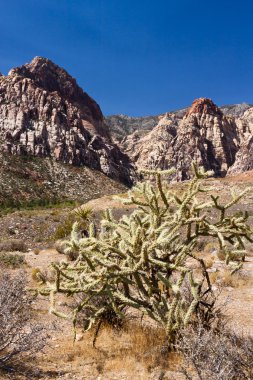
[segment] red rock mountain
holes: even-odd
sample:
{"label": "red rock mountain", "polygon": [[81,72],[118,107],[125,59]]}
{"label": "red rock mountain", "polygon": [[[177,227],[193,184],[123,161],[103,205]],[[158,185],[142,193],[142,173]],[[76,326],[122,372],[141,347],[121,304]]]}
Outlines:
{"label": "red rock mountain", "polygon": [[70,164],[88,167],[99,170],[111,177],[131,186],[134,175],[134,168],[127,155],[121,152],[117,145],[112,143],[108,127],[98,104],[77,85],[76,81],[66,71],[47,59],[36,56],[30,63],[11,70],[7,76],[0,76],[0,136],[2,147],[12,154],[27,154],[36,156],[49,157]]}
{"label": "red rock mountain", "polygon": [[[141,118],[141,127],[138,131],[138,118],[128,118],[121,115],[121,128],[117,128],[117,116],[110,121],[113,125],[112,130],[122,139],[120,148],[112,142],[109,128],[97,103],[78,86],[75,80],[66,71],[45,58],[35,57],[32,62],[11,70],[7,77],[0,74],[0,147],[11,154],[45,157],[68,164],[87,167],[101,171],[110,177],[129,185],[133,183],[135,176],[135,165],[139,168],[149,168],[166,169],[172,167],[176,168],[175,179],[179,181],[187,179],[191,176],[191,165],[193,161],[203,166],[207,170],[212,170],[218,176],[249,170],[253,168],[253,107],[245,104],[223,107],[223,111],[208,98],[201,98],[194,101],[191,107],[177,112],[167,113],[158,117]],[[123,138],[124,133],[135,131]]]}
{"label": "red rock mountain", "polygon": [[162,116],[157,126],[144,136],[140,134],[136,131],[122,140],[121,147],[129,155],[136,164],[138,168],[167,169],[172,167],[176,168],[175,179],[179,181],[190,178],[191,174],[191,165],[193,161],[204,167],[207,170],[213,170],[216,176],[223,176],[229,173],[234,173],[253,168],[253,140],[252,136],[253,124],[249,123],[250,118],[253,114],[253,107],[246,109],[242,116],[236,118],[232,116],[227,116],[209,99],[205,98],[201,98],[194,101],[191,107],[182,113],[168,113]]}

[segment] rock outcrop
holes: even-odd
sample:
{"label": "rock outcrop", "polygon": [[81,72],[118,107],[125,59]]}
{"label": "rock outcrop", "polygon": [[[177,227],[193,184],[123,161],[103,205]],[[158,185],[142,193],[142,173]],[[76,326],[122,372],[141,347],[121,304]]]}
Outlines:
{"label": "rock outcrop", "polygon": [[[119,143],[121,143],[123,139],[132,134],[136,132],[139,137],[142,137],[152,130],[158,123],[159,121],[165,114],[155,116],[139,117],[132,117],[125,115],[119,114],[104,117],[108,125],[113,139]],[[247,110],[253,110],[253,105],[246,103],[240,103],[238,104],[227,105],[219,107],[219,108],[225,116],[232,117],[236,118],[236,123],[242,116],[247,114]],[[168,112],[171,114],[173,114],[179,118],[183,118],[189,109],[190,107],[186,108]]]}
{"label": "rock outcrop", "polygon": [[121,147],[131,158],[136,164],[138,168],[156,168],[163,169],[168,168],[168,160],[170,160],[174,154],[172,147],[177,134],[177,129],[181,119],[174,114],[166,113],[160,120],[157,126],[144,136],[138,131],[137,131],[122,140]]}
{"label": "rock outcrop", "polygon": [[49,157],[62,162],[79,166],[85,166],[99,170],[111,177],[129,185],[133,184],[134,168],[127,155],[121,152],[117,145],[112,143],[108,127],[98,104],[79,87],[76,82],[66,71],[45,58],[37,57],[30,63],[11,70],[7,76],[0,76],[0,136],[2,148],[12,154],[17,154]]}
{"label": "rock outcrop", "polygon": [[233,117],[226,117],[218,107],[209,99],[205,98],[201,98],[193,102],[192,106],[179,116],[177,113],[168,113],[161,119],[156,127],[144,137],[139,137],[138,132],[125,138],[122,142],[121,146],[130,156],[139,168],[165,169],[173,167],[176,168],[175,179],[179,181],[190,178],[191,174],[191,166],[192,162],[196,162],[207,170],[212,170],[216,176],[224,176],[235,161],[237,152],[239,151],[241,139],[241,134]]}
{"label": "rock outcrop", "polygon": [[240,137],[240,147],[236,155],[234,164],[228,169],[228,174],[235,174],[244,172],[253,169],[253,106],[246,108],[241,117],[236,119],[236,122],[238,129]]}
{"label": "rock outcrop", "polygon": [[244,172],[253,169],[253,135],[249,137],[248,138],[248,139],[242,142],[241,146],[236,155],[235,161],[233,165],[229,168],[228,173],[229,174],[235,174]]}

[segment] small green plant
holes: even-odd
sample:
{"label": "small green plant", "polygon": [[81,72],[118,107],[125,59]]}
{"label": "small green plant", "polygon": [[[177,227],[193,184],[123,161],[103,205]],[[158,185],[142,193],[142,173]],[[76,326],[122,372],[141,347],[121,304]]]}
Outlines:
{"label": "small green plant", "polygon": [[45,283],[46,281],[46,277],[41,271],[39,268],[32,268],[31,276],[34,281],[41,283]]}
{"label": "small green plant", "polygon": [[72,229],[74,223],[78,221],[80,229],[85,230],[88,228],[90,220],[92,213],[91,209],[84,206],[81,206],[69,212],[65,219],[58,225],[55,231],[54,236],[54,240],[58,240],[63,239],[70,236]]}
{"label": "small green plant", "polygon": [[69,236],[71,232],[73,224],[75,223],[76,219],[75,215],[70,213],[66,216],[66,217],[56,228],[53,238],[55,240],[63,239]]}
{"label": "small green plant", "polygon": [[[145,170],[144,174],[155,178],[155,185],[151,180],[138,184],[129,194],[124,204],[135,205],[135,210],[128,216],[124,215],[120,220],[115,220],[110,210],[107,210],[102,220],[99,233],[91,222],[87,236],[83,237],[80,231],[80,225],[75,222],[66,253],[75,253],[77,259],[72,263],[52,263],[55,273],[55,283],[48,283],[40,290],[41,294],[51,294],[51,312],[60,317],[69,318],[69,316],[56,309],[55,297],[57,293],[81,297],[72,315],[74,327],[81,311],[84,319],[84,328],[88,329],[95,325],[99,325],[105,314],[112,312],[123,318],[125,308],[130,307],[135,309],[154,320],[164,329],[169,341],[173,340],[177,331],[191,322],[196,315],[211,313],[214,304],[212,286],[205,261],[196,253],[196,247],[202,239],[211,239],[217,242],[220,248],[225,254],[225,260],[232,273],[241,268],[245,255],[244,240],[251,241],[252,232],[247,222],[248,214],[237,216],[229,213],[231,207],[241,199],[245,192],[238,195],[232,194],[232,200],[224,205],[220,203],[218,195],[202,201],[197,196],[205,191],[201,186],[201,180],[208,175],[194,166],[195,177],[181,195],[171,192],[162,180],[162,175],[169,175],[172,171],[157,172]],[[201,269],[201,274],[194,272],[191,265],[194,261]],[[186,281],[189,285],[187,298],[184,290]],[[215,221],[206,210],[212,210],[216,217]]]}
{"label": "small green plant", "polygon": [[73,212],[79,220],[84,222],[86,224],[90,219],[92,215],[92,211],[89,207],[81,206],[79,207],[73,211]]}
{"label": "small green plant", "polygon": [[66,200],[62,201],[62,199],[49,197],[51,198],[42,198],[32,199],[28,201],[22,201],[22,202],[16,199],[11,199],[9,196],[8,200],[1,201],[0,204],[0,215],[8,215],[6,214],[12,213],[18,210],[26,210],[49,209],[60,209],[68,207],[74,206],[79,202],[77,202],[73,200]]}

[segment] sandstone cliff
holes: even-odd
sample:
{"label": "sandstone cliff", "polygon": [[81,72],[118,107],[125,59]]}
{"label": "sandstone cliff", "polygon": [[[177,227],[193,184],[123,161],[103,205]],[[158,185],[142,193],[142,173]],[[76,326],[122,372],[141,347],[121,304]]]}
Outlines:
{"label": "sandstone cliff", "polygon": [[250,129],[247,116],[247,121],[243,119],[246,112],[250,113],[250,108],[244,112],[242,118],[238,120],[231,116],[226,116],[210,99],[204,98],[195,100],[191,107],[182,113],[169,113],[162,117],[156,127],[144,137],[140,136],[137,132],[128,136],[123,140],[121,145],[123,150],[128,153],[139,169],[141,168],[165,169],[175,167],[176,169],[175,179],[180,181],[190,178],[191,174],[191,165],[193,161],[204,167],[207,170],[213,170],[216,176],[224,176],[235,163],[236,159],[240,160],[239,153],[240,147],[246,139],[246,136],[250,136]]}
{"label": "sandstone cliff", "polygon": [[104,120],[103,115],[98,104],[81,89],[73,78],[64,70],[49,60],[41,57],[35,57],[31,63],[11,70],[7,76],[0,76],[0,136],[2,148],[11,154],[16,154],[49,157],[62,162],[79,166],[86,166],[101,171],[107,175],[128,185],[132,184],[134,169],[127,155],[123,154],[117,146],[112,143],[109,130]]}

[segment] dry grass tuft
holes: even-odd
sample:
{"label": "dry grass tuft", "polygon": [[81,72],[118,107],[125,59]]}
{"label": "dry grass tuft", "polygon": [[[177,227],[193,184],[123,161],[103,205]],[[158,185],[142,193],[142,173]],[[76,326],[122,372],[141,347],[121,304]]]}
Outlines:
{"label": "dry grass tuft", "polygon": [[0,251],[12,252],[17,251],[21,252],[25,252],[27,251],[27,247],[24,241],[20,239],[10,239],[6,240],[1,240],[0,243]]}
{"label": "dry grass tuft", "polygon": [[26,263],[25,257],[18,252],[0,252],[0,266],[3,267],[13,269],[22,268]]}
{"label": "dry grass tuft", "polygon": [[229,271],[225,270],[222,274],[220,281],[221,285],[224,286],[228,287],[239,288],[248,287],[253,285],[253,277],[248,275],[244,270],[240,271],[232,275],[231,274]]}
{"label": "dry grass tuft", "polygon": [[87,367],[88,366],[92,367],[93,376],[106,375],[106,378],[110,378],[110,374],[116,374],[128,378],[148,379],[153,371],[157,368],[167,371],[170,368],[175,368],[178,363],[178,355],[174,353],[170,353],[167,346],[164,331],[156,326],[148,326],[140,323],[140,321],[129,321],[122,329],[116,330],[108,325],[104,325],[99,334],[95,349],[92,344],[94,332],[90,331],[83,334],[83,339],[72,344],[65,340],[62,342],[57,342],[57,349],[52,354],[50,361],[55,362],[59,362],[59,358],[71,366],[77,367],[78,365]]}
{"label": "dry grass tuft", "polygon": [[247,271],[241,270],[233,274],[232,275],[230,270],[224,269],[226,270],[219,271],[212,273],[209,274],[210,280],[212,284],[219,284],[219,286],[224,287],[240,288],[249,287],[253,286],[253,278]]}

